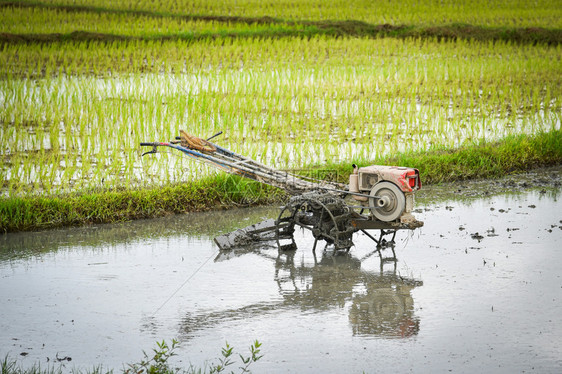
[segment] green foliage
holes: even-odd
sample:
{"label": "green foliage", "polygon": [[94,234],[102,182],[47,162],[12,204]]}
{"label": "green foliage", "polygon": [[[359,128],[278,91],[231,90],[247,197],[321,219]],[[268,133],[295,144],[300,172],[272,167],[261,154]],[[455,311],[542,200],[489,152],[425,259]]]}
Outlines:
{"label": "green foliage", "polygon": [[15,369],[18,363],[14,360],[10,360],[9,356],[5,356],[3,360],[0,363],[0,371],[2,374],[6,373],[11,373],[15,372]]}
{"label": "green foliage", "polygon": [[[186,370],[179,368],[172,368],[169,359],[177,354],[173,351],[178,347],[178,341],[173,340],[170,347],[165,341],[157,342],[157,348],[153,349],[153,354],[151,357],[144,351],[144,359],[138,363],[128,364],[128,368],[124,370],[124,374],[202,374],[204,373],[213,374],[225,372],[226,368],[236,363],[236,361],[233,357],[234,353],[234,348],[225,342],[225,346],[221,351],[221,357],[218,358],[218,363],[212,363],[209,367],[203,368],[197,368],[193,366]],[[249,366],[263,357],[260,353],[261,344],[257,339],[250,347],[250,356],[239,355],[241,363],[240,369],[240,373],[249,373]]]}
{"label": "green foliage", "polygon": [[[227,368],[237,363],[237,361],[234,357],[234,348],[225,342],[225,347],[221,349],[221,356],[217,359],[218,363],[211,363],[208,367],[200,368],[192,365],[188,368],[172,367],[171,358],[177,355],[176,350],[179,346],[179,342],[173,338],[171,346],[163,340],[160,342],[156,342],[157,346],[150,354],[143,352],[143,358],[140,362],[130,363],[123,369],[122,374],[216,374],[224,372]],[[25,369],[18,366],[17,361],[6,356],[0,363],[0,374],[62,374],[62,368],[49,367],[48,369],[43,369],[38,365],[33,365],[30,369]],[[261,344],[257,339],[249,346],[250,354],[246,356],[238,354],[240,360],[238,369],[241,374],[246,373],[250,373],[249,367],[261,359]],[[73,370],[72,373],[83,374],[94,374],[113,373],[113,371],[104,371],[101,365],[90,370],[84,371]]]}
{"label": "green foliage", "polygon": [[250,351],[251,355],[246,357],[242,356],[244,355],[239,354],[239,356],[243,364],[244,365],[240,367],[242,373],[248,373],[249,371],[248,369],[251,364],[256,362],[264,356],[260,355],[261,351],[260,349],[261,345],[258,340],[254,340],[256,341],[250,346]]}
{"label": "green foliage", "polygon": [[138,363],[128,364],[128,368],[124,370],[124,374],[169,374],[178,373],[180,369],[174,369],[170,367],[169,359],[177,354],[173,351],[178,347],[178,342],[174,338],[170,347],[164,340],[161,342],[157,342],[157,348],[153,349],[153,356],[151,357],[145,352],[143,352],[145,358]]}
{"label": "green foliage", "polygon": [[213,209],[225,207],[221,199],[224,195],[217,187],[216,182],[228,177],[224,176],[220,178],[207,178],[196,182],[159,188],[151,188],[136,190],[121,189],[47,196],[32,196],[9,198],[0,198],[0,232],[40,229],[89,223],[108,223],[134,219],[154,217],[170,214]]}
{"label": "green foliage", "polygon": [[[4,359],[0,363],[0,374],[62,374],[66,372],[62,366],[49,365],[47,368],[41,367],[41,365],[37,363],[32,365],[31,367],[25,368],[19,366],[17,360],[13,359],[12,360],[7,354]],[[87,371],[75,370],[70,371],[74,374],[111,374],[114,372],[112,371],[103,370],[103,368],[100,364],[100,366],[94,367]]]}

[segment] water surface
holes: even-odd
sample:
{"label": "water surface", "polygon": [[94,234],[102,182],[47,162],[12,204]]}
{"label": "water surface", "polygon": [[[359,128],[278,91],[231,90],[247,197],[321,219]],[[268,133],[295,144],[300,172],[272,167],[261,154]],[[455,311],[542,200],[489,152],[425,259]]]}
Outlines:
{"label": "water surface", "polygon": [[75,367],[86,369],[101,364],[107,369],[121,369],[124,363],[137,361],[161,339],[181,341],[176,363],[202,366],[217,358],[226,341],[244,355],[255,338],[262,342],[263,359],[251,367],[254,372],[340,373],[345,372],[530,372],[562,372],[562,245],[562,204],[558,189],[532,189],[508,194],[484,193],[479,186],[458,185],[468,193],[448,197],[451,185],[419,195],[416,217],[426,222],[424,227],[412,233],[399,232],[396,245],[397,262],[381,262],[369,237],[356,233],[351,253],[335,256],[331,251],[311,253],[312,241],[307,233],[297,232],[298,251],[285,253],[267,245],[221,253],[211,239],[216,235],[277,215],[277,208],[258,208],[177,216],[120,224],[3,235],[0,240],[0,357],[8,354],[22,365],[62,365],[68,371]]}

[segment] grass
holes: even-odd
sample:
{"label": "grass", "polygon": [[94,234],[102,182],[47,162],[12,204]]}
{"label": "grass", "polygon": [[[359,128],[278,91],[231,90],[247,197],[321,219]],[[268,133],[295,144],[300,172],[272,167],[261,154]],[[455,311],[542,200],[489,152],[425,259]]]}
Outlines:
{"label": "grass", "polygon": [[[236,372],[243,373],[250,373],[249,367],[259,361],[263,356],[261,353],[261,344],[257,339],[249,346],[249,355],[245,356],[238,353],[238,358],[234,357],[234,348],[225,342],[225,347],[221,349],[221,354],[214,362],[207,364],[202,368],[191,365],[187,368],[173,366],[172,357],[179,355],[175,352],[179,346],[179,342],[174,339],[170,345],[165,341],[157,342],[157,348],[155,348],[149,353],[143,352],[144,358],[137,362],[127,364],[122,371],[123,374],[215,374],[223,372],[228,369],[231,374],[235,372],[231,369],[233,364],[239,365]],[[42,368],[39,364],[35,364],[28,368],[19,366],[17,360],[11,358],[7,355],[0,363],[0,374],[61,374],[68,371],[62,366],[50,365],[46,368]],[[83,374],[100,374],[104,373],[111,374],[115,371],[103,369],[102,364],[89,370],[81,370],[75,369],[71,370],[72,373]]]}
{"label": "grass", "polygon": [[[182,184],[161,188],[113,191],[102,191],[83,194],[71,194],[64,196],[30,196],[15,198],[0,198],[0,231],[7,232],[43,229],[62,226],[112,222],[194,211],[226,208],[235,204],[262,204],[282,201],[285,197],[280,191],[253,183],[241,183],[239,178],[220,175],[213,177],[208,177],[189,184]],[[411,152],[369,161],[354,160],[361,165],[382,164],[409,166],[419,168],[423,183],[435,183],[476,178],[498,177],[509,173],[520,172],[543,166],[562,164],[562,134],[561,129],[533,136],[521,135],[508,137],[500,141],[464,147],[457,150],[437,149],[426,152]],[[351,163],[322,165],[322,169],[331,171],[342,182],[347,182]]]}
{"label": "grass", "polygon": [[[541,133],[534,136],[520,135],[509,136],[498,141],[490,142],[483,141],[473,146],[464,146],[458,149],[451,149],[444,147],[438,147],[427,152],[413,152],[403,153],[369,161],[357,160],[356,163],[363,165],[372,164],[395,165],[418,168],[422,179],[422,183],[433,184],[482,178],[496,178],[508,174],[522,172],[545,166],[558,165],[562,163],[562,130],[556,130],[551,132]],[[321,168],[331,168],[338,171],[337,175],[344,175],[339,181],[346,182],[349,171],[347,165],[337,164],[335,165],[322,165]]]}

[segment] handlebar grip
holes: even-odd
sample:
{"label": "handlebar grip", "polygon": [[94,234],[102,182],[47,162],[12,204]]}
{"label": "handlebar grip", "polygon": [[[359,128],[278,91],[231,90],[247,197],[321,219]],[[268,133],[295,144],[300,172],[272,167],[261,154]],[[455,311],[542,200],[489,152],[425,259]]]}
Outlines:
{"label": "handlebar grip", "polygon": [[153,146],[157,144],[158,143],[150,142],[142,142],[141,141],[140,146]]}

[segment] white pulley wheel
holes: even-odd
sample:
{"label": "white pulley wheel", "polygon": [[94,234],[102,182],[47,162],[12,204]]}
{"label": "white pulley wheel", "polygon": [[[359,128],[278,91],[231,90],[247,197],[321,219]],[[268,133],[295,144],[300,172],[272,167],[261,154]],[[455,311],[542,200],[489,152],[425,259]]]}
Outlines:
{"label": "white pulley wheel", "polygon": [[380,221],[388,222],[397,220],[404,212],[406,205],[406,201],[404,193],[393,183],[386,181],[378,183],[372,188],[370,193],[369,204],[372,214]]}

